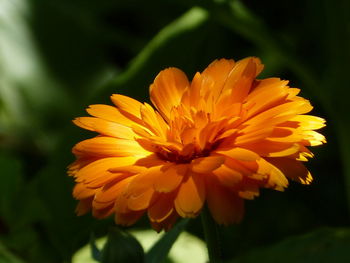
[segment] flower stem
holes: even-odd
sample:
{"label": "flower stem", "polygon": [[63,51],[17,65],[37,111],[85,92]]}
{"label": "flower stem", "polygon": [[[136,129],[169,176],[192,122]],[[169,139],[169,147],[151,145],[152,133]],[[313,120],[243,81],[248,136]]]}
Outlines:
{"label": "flower stem", "polygon": [[202,212],[201,214],[202,224],[206,241],[207,249],[208,249],[209,261],[211,263],[222,263],[221,254],[220,240],[219,233],[219,227],[212,217],[207,207],[204,207]]}

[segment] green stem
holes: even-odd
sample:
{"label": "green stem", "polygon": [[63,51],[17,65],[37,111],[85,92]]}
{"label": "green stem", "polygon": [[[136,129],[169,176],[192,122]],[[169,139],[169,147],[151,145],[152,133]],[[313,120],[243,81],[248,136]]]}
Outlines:
{"label": "green stem", "polygon": [[212,217],[207,207],[205,207],[202,212],[201,214],[202,224],[206,241],[207,249],[208,249],[209,261],[211,263],[220,263],[222,262],[221,251],[220,242],[219,227]]}

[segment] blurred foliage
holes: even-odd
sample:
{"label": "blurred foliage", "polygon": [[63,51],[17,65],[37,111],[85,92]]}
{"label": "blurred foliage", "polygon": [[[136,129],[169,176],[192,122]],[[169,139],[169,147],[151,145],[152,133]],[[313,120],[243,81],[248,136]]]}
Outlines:
{"label": "blurred foliage", "polygon": [[260,261],[260,259],[264,259],[265,262],[274,263],[284,262],[289,263],[299,262],[300,263],[314,262],[325,263],[334,261],[339,262],[349,262],[350,260],[349,248],[350,244],[350,233],[349,229],[339,229],[323,228],[310,233],[298,236],[293,236],[280,242],[277,244],[267,247],[252,250],[237,259],[232,261],[232,263],[247,263]]}
{"label": "blurred foliage", "polygon": [[[266,66],[263,76],[276,76],[291,80],[291,85],[301,88],[304,96],[310,99],[315,107],[314,113],[327,118],[328,126],[322,131],[328,138],[328,145],[315,150],[316,158],[307,165],[314,175],[316,181],[308,187],[293,184],[284,194],[272,191],[263,191],[260,197],[251,202],[246,202],[246,216],[241,224],[222,229],[222,247],[224,259],[234,262],[251,262],[257,258],[261,262],[305,262],[311,258],[319,262],[346,262],[349,245],[350,169],[350,126],[348,104],[349,90],[347,77],[350,58],[350,2],[346,0],[275,1],[201,0],[153,0],[149,1],[75,0],[0,0],[0,262],[70,262],[73,254],[88,242],[91,232],[102,237],[113,223],[111,219],[97,221],[90,216],[76,217],[74,213],[75,202],[71,196],[72,180],[66,174],[66,166],[74,159],[70,151],[74,143],[91,135],[73,126],[70,120],[84,114],[83,109],[91,103],[108,103],[111,93],[121,93],[142,100],[147,100],[148,87],[157,73],[165,67],[174,66],[181,68],[190,76],[206,67],[212,60],[222,57],[238,59],[248,56],[260,56]],[[197,218],[189,223],[187,231],[204,238]],[[147,220],[142,220],[136,227],[148,228]],[[290,258],[290,250],[296,251]]]}
{"label": "blurred foliage", "polygon": [[[134,229],[130,231],[131,235],[136,238],[141,245],[146,254],[145,262],[183,263],[187,262],[190,257],[192,263],[202,263],[208,260],[207,250],[205,242],[197,237],[185,231],[182,231],[184,226],[188,220],[183,220],[179,225],[171,230],[171,234],[162,233],[158,233],[151,229]],[[75,253],[72,259],[72,263],[96,263],[98,260],[91,258],[91,246],[86,245]],[[94,241],[94,247],[98,250],[103,247],[106,243],[107,238],[105,236]],[[155,249],[161,249],[160,253],[153,253],[150,251]],[[138,258],[134,261],[130,260],[132,257],[126,262],[137,262]],[[177,239],[175,243],[173,243],[175,234]],[[166,242],[166,246],[162,244]],[[170,253],[169,253],[170,245],[171,247]],[[123,262],[121,260],[115,262]],[[135,243],[132,240],[131,243]]]}
{"label": "blurred foliage", "polygon": [[101,263],[120,262],[127,262],[144,263],[144,254],[143,249],[139,243],[132,235],[125,231],[123,231],[117,228],[114,228],[109,230],[107,241],[103,248],[100,261]]}

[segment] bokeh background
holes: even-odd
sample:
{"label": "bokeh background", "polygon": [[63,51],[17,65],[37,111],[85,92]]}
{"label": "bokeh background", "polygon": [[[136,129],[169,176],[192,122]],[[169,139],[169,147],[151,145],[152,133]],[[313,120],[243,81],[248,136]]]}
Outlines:
{"label": "bokeh background", "polygon": [[[309,187],[294,183],[283,193],[264,189],[258,199],[246,202],[246,214],[242,223],[224,229],[222,243],[223,257],[229,262],[296,262],[349,262],[350,240],[349,212],[350,206],[350,113],[349,109],[350,13],[350,1],[344,0],[245,1],[231,0],[152,0],[148,1],[124,0],[0,0],[0,262],[58,263],[70,261],[73,254],[89,240],[90,235],[104,236],[113,223],[111,219],[97,221],[90,216],[76,217],[74,213],[76,202],[71,195],[73,180],[66,175],[66,168],[74,159],[70,149],[75,143],[93,135],[71,124],[74,117],[87,115],[84,110],[89,104],[108,103],[110,94],[119,93],[144,101],[148,101],[148,88],[157,73],[166,67],[175,66],[184,70],[191,78],[196,71],[202,71],[213,59],[225,57],[237,60],[249,56],[259,56],[266,67],[261,77],[278,77],[290,80],[291,85],[302,89],[302,96],[309,98],[314,106],[313,114],[327,119],[327,127],[322,130],[328,141],[327,145],[314,148],[315,158],[307,163],[315,179]],[[186,230],[199,237],[204,238],[197,218],[189,223]],[[150,228],[146,219],[137,224],[134,228]]]}

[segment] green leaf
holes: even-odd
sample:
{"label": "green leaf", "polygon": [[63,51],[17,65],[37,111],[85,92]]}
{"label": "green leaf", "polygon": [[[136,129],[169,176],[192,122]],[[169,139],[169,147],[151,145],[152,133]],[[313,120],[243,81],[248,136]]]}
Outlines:
{"label": "green leaf", "polygon": [[[109,96],[110,93],[118,88],[122,88],[126,86],[130,89],[134,89],[141,84],[141,89],[148,82],[148,78],[153,78],[155,73],[151,70],[155,68],[157,73],[160,67],[161,68],[168,64],[173,65],[175,59],[180,59],[184,63],[188,64],[190,59],[186,56],[179,56],[176,54],[176,50],[181,49],[186,49],[185,52],[193,53],[189,48],[194,44],[197,50],[199,44],[195,41],[201,37],[192,35],[202,27],[208,19],[209,16],[207,11],[198,7],[193,7],[184,14],[160,30],[138,54],[135,58],[132,59],[127,69],[122,73],[118,75],[109,83],[95,92],[99,92],[101,97]],[[97,95],[91,93],[91,97]],[[188,42],[188,39],[193,39],[192,41]],[[175,44],[175,46],[170,46]],[[140,83],[138,82],[144,80]]]}
{"label": "green leaf", "polygon": [[121,230],[117,228],[112,228],[109,232],[107,242],[104,247],[102,251],[101,259],[101,263],[127,262],[130,263],[140,263],[144,262],[144,252],[142,247],[138,241],[131,235],[125,231]]}
{"label": "green leaf", "polygon": [[277,263],[281,262],[288,263],[303,263],[316,262],[320,263],[337,262],[350,262],[350,256],[349,252],[350,244],[350,229],[346,228],[322,228],[307,234],[291,237],[279,243],[267,247],[249,251],[245,254],[230,263],[251,263],[260,262]]}
{"label": "green leaf", "polygon": [[95,237],[93,233],[92,233],[90,237],[90,244],[91,254],[92,258],[96,260],[96,261],[100,261],[101,259],[101,252],[98,248],[95,241]]}
{"label": "green leaf", "polygon": [[146,255],[146,263],[154,263],[163,262],[166,258],[168,254],[174,243],[185,227],[189,221],[189,219],[184,219],[177,224],[156,243],[153,246],[148,252]]}
{"label": "green leaf", "polygon": [[9,155],[0,153],[0,166],[2,170],[1,176],[0,191],[0,217],[3,217],[8,223],[12,222],[13,223],[16,219],[18,215],[18,210],[14,209],[15,201],[16,196],[22,184],[22,166],[20,161],[16,159]]}
{"label": "green leaf", "polygon": [[9,251],[0,243],[0,263],[24,263],[23,261],[14,255]]}

